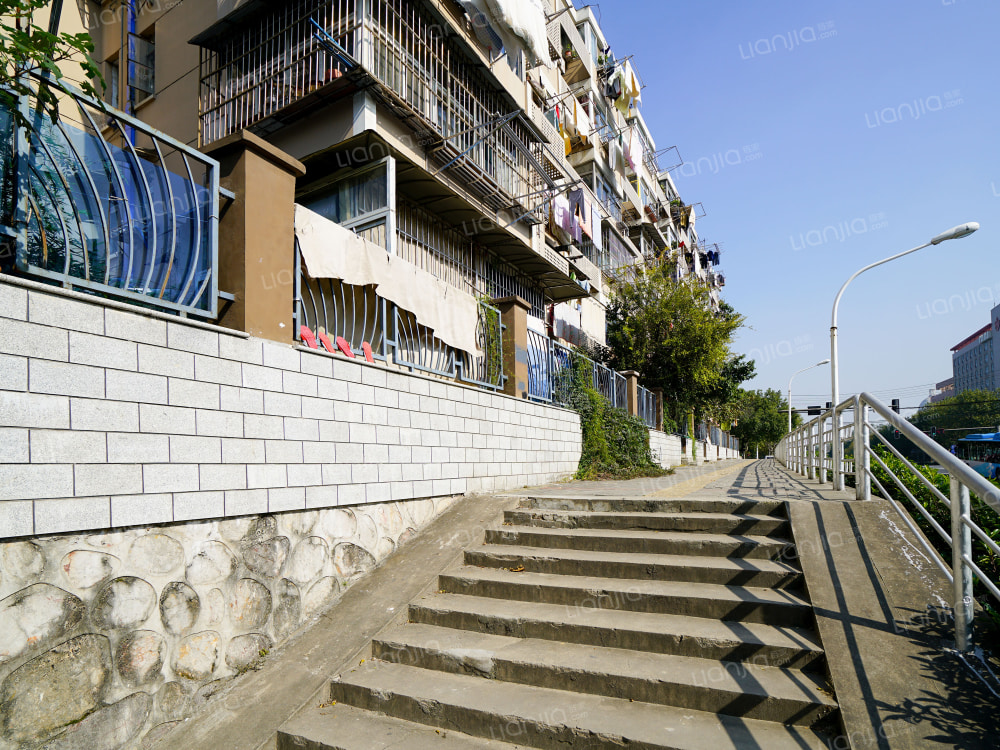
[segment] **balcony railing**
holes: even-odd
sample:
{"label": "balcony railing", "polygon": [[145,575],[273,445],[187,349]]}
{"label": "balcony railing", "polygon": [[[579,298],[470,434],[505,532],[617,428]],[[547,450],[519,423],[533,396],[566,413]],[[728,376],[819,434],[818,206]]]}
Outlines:
{"label": "balcony railing", "polygon": [[513,208],[521,215],[534,209],[542,200],[537,194],[544,182],[541,148],[476,61],[467,56],[420,3],[409,0],[299,0],[248,21],[242,28],[220,40],[203,42],[201,69],[201,140],[205,144],[243,128],[267,130],[275,119],[306,108],[308,102],[333,98],[345,86],[366,87],[416,133],[418,145],[425,147],[439,167],[493,210]]}
{"label": "balcony railing", "polygon": [[16,128],[13,113],[0,107],[0,157],[4,188],[0,208],[0,232],[13,247],[14,264],[20,273],[73,288],[186,315],[216,318],[219,292],[217,277],[219,194],[218,163],[194,149],[67,86],[62,86],[59,119],[55,122],[37,111],[33,96],[20,110],[27,113],[28,126]]}
{"label": "balcony railing", "polygon": [[433,330],[419,323],[414,314],[377,295],[374,287],[348,285],[336,279],[312,279],[303,264],[299,262],[296,292],[296,338],[303,341],[303,327],[320,340],[311,344],[355,357],[369,358],[407,369],[468,383],[489,390],[502,390],[507,377],[503,371],[502,340],[503,326],[497,309],[483,302],[479,303],[475,335],[480,352],[468,353],[455,349],[436,337]]}

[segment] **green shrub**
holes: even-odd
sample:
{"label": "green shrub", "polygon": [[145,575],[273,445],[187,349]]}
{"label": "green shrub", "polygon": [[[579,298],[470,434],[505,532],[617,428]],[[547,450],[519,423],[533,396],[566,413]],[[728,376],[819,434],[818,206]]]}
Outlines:
{"label": "green shrub", "polygon": [[642,420],[614,407],[592,385],[592,364],[587,358],[577,355],[573,359],[572,383],[570,389],[570,407],[580,415],[582,435],[582,454],[575,477],[582,480],[668,475],[673,471],[663,469],[653,461],[649,446],[649,431]]}

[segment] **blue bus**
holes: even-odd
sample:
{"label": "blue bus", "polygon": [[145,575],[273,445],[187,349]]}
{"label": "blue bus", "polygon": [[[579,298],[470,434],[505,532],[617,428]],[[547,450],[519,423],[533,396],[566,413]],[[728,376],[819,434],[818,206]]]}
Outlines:
{"label": "blue bus", "polygon": [[960,439],[957,443],[956,455],[967,464],[979,473],[990,479],[997,479],[1000,468],[1000,433],[985,433],[983,434],[972,434]]}

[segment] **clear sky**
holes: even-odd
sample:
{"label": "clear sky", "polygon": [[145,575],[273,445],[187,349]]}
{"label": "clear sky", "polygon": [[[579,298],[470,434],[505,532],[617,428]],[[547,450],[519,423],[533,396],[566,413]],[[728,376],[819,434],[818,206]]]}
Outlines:
{"label": "clear sky", "polygon": [[[956,224],[977,220],[983,227],[973,236],[931,247],[864,274],[852,283],[841,302],[839,320],[842,395],[862,390],[915,407],[927,394],[928,385],[952,376],[950,348],[990,320],[990,307],[1000,303],[1000,104],[1000,3],[995,0],[843,0],[835,2],[716,0],[606,0],[598,5],[602,26],[617,57],[632,55],[645,84],[642,109],[659,148],[676,145],[686,163],[672,172],[685,202],[703,202],[708,215],[697,223],[701,238],[721,244],[726,299],[749,320],[735,347],[756,359],[758,374],[749,387],[785,389],[793,372],[829,357],[830,308],[839,286],[859,267],[920,244]],[[797,407],[829,400],[829,366],[796,376],[792,401]]]}

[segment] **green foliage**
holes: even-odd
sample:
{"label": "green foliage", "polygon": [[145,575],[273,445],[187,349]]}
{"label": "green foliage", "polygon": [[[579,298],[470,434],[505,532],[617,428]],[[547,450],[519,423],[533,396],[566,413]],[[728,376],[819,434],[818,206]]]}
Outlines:
{"label": "green foliage", "polygon": [[99,82],[103,89],[103,77],[90,55],[95,49],[89,34],[51,33],[34,22],[34,14],[50,5],[50,0],[0,0],[0,104],[13,112],[17,123],[23,127],[29,124],[17,107],[18,100],[27,97],[34,97],[40,109],[54,122],[58,119],[58,84],[53,85],[45,80],[31,79],[24,76],[26,72],[50,76],[54,82],[63,77],[60,64],[71,60],[81,65],[85,79],[76,84],[84,93],[95,98],[100,98],[93,82]]}
{"label": "green foliage", "polygon": [[503,387],[503,362],[502,327],[499,310],[492,306],[488,297],[481,295],[479,308],[478,333],[485,356],[485,371],[482,375],[484,382]]}
{"label": "green foliage", "polygon": [[654,462],[650,453],[648,429],[642,420],[612,406],[593,386],[593,363],[586,357],[576,354],[573,358],[572,379],[569,398],[570,406],[580,414],[582,435],[582,452],[576,478],[583,480],[611,478],[629,478],[643,476],[662,476],[673,472],[663,469]]}
{"label": "green foliage", "polygon": [[[735,405],[735,415],[731,433],[741,441],[741,446],[744,453],[759,451],[765,455],[773,452],[774,447],[787,432],[787,402],[779,391],[772,389],[765,390],[741,391]],[[801,423],[801,417],[797,414],[793,414],[793,427]]]}
{"label": "green foliage", "polygon": [[713,414],[712,410],[733,401],[739,384],[754,376],[754,363],[732,354],[729,347],[735,333],[743,324],[744,318],[723,302],[717,312],[712,309],[709,289],[696,279],[673,280],[674,264],[665,263],[640,270],[632,278],[615,283],[607,313],[607,363],[616,370],[635,370],[641,373],[646,387],[663,388],[665,410],[674,421],[681,421],[689,409],[725,420],[725,414]]}
{"label": "green foliage", "polygon": [[947,449],[960,438],[972,433],[987,432],[995,432],[1000,424],[1000,391],[978,390],[967,390],[957,395],[923,407],[907,420],[926,433],[933,427],[945,431],[933,438]]}

